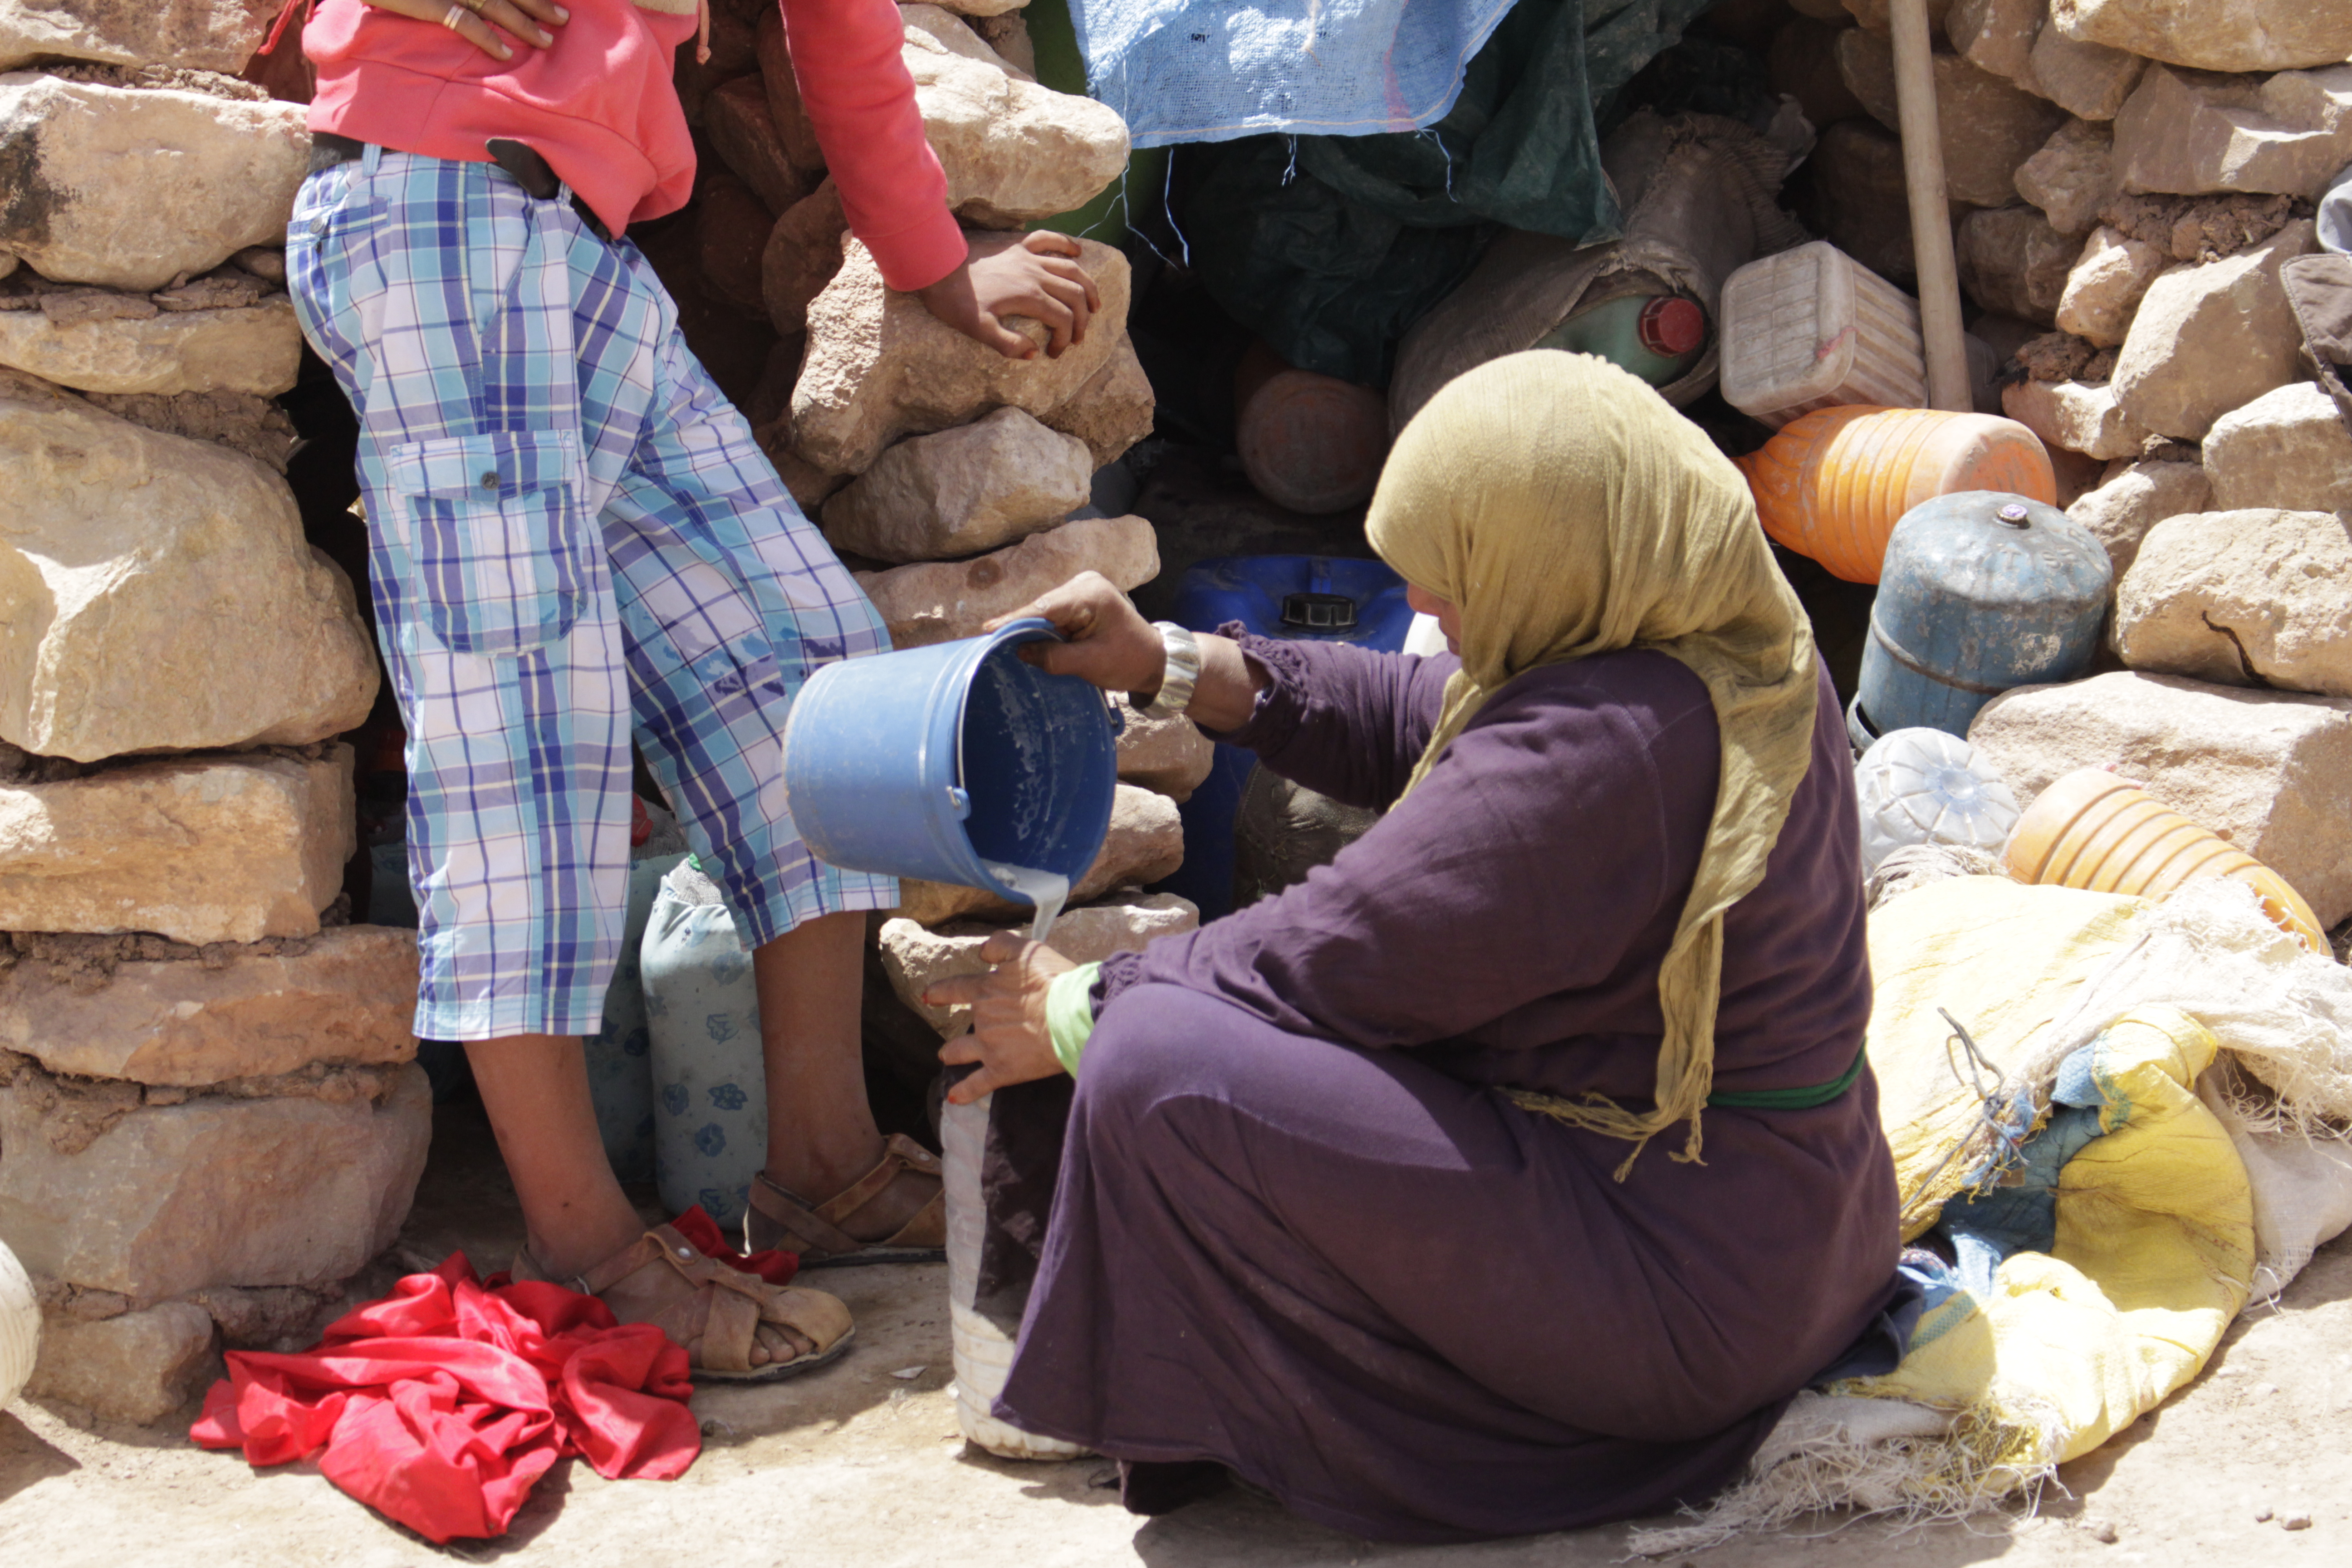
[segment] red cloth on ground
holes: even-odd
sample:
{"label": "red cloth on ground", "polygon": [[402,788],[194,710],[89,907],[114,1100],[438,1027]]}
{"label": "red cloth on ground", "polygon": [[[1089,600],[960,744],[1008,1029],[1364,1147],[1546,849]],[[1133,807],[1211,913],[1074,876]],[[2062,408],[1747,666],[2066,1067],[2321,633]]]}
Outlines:
{"label": "red cloth on ground", "polygon": [[321,1472],[340,1489],[434,1542],[501,1535],[540,1477],[560,1458],[580,1454],[604,1478],[672,1479],[687,1471],[700,1450],[687,1353],[650,1325],[619,1323],[604,1302],[550,1283],[483,1284],[460,1253],[436,1269],[402,1279],[392,1296],[346,1314],[308,1354],[228,1352],[229,1377],[213,1387],[191,1437],[207,1448],[238,1447],[257,1467],[317,1456]]}
{"label": "red cloth on ground", "polygon": [[797,1272],[799,1255],[781,1249],[770,1249],[749,1255],[738,1252],[727,1244],[718,1224],[698,1205],[690,1207],[672,1222],[674,1229],[706,1255],[741,1271],[752,1273],[770,1285],[780,1287],[789,1284]]}

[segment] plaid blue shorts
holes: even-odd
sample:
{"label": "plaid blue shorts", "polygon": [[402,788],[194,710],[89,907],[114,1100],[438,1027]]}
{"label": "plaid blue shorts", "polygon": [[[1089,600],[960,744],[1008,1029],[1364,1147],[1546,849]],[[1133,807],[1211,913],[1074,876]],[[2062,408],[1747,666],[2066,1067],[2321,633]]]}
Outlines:
{"label": "plaid blue shorts", "polygon": [[419,1036],[457,1040],[595,1032],[621,942],[626,894],[633,733],[751,946],[823,914],[893,906],[894,880],[826,867],[801,844],[782,795],[782,731],[794,693],[817,666],[888,648],[884,625],[681,340],[675,306],[636,248],[595,238],[564,197],[536,201],[494,166],[371,150],[307,180],[289,228],[289,282],[306,337],[334,369],[357,414],[379,635],[407,731],[409,866],[420,918]]}

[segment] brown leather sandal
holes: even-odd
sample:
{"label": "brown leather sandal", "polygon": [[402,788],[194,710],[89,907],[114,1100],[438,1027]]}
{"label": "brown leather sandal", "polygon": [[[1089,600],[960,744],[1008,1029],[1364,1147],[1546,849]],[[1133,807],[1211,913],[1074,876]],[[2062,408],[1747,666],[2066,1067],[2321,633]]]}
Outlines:
{"label": "brown leather sandal", "polygon": [[[512,1269],[513,1279],[557,1283],[606,1300],[625,1321],[650,1322],[688,1352],[694,1378],[763,1383],[792,1376],[834,1362],[849,1349],[856,1331],[848,1309],[833,1295],[803,1287],[777,1287],[702,1254],[668,1224],[652,1228],[629,1247],[572,1279],[560,1279],[540,1267],[526,1247],[518,1251]],[[761,1323],[775,1324],[809,1343],[809,1351],[756,1366],[750,1360]],[[674,1291],[680,1283],[689,1288],[655,1312],[635,1311],[656,1290]]]}
{"label": "brown leather sandal", "polygon": [[[946,1227],[943,1175],[940,1159],[903,1134],[891,1134],[883,1159],[870,1172],[824,1205],[814,1205],[759,1173],[750,1188],[745,1226],[747,1253],[779,1247],[797,1253],[803,1268],[886,1262],[938,1261],[945,1256]],[[861,1242],[845,1232],[855,1215],[895,1187],[909,1197],[928,1186],[929,1199],[895,1234],[877,1241]]]}

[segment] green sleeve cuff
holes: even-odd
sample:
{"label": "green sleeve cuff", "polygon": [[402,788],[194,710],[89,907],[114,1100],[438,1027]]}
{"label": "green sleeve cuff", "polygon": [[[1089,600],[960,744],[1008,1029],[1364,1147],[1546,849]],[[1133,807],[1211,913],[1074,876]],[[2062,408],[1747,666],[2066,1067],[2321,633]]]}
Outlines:
{"label": "green sleeve cuff", "polygon": [[1050,1041],[1066,1071],[1075,1079],[1078,1074],[1080,1058],[1096,1023],[1090,994],[1101,965],[1089,963],[1057,976],[1050,985],[1046,1000],[1046,1012]]}

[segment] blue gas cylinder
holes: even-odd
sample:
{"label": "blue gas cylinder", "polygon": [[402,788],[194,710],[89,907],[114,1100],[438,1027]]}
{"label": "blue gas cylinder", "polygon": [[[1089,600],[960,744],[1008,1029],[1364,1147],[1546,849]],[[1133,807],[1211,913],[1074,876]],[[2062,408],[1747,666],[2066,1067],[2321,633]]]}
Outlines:
{"label": "blue gas cylinder", "polygon": [[1934,497],[1907,511],[1890,535],[1862,660],[1853,720],[1859,733],[1873,736],[1918,725],[1965,738],[1974,715],[1991,698],[2016,686],[2069,681],[2087,672],[2114,584],[2106,550],[2086,529],[2055,508],[2011,492],[1970,491]]}
{"label": "blue gas cylinder", "polygon": [[[1402,579],[1379,561],[1303,555],[1221,557],[1197,563],[1181,577],[1169,618],[1192,630],[1212,631],[1231,621],[1268,638],[1347,642],[1391,652],[1401,650],[1413,617]],[[1186,857],[1179,871],[1154,886],[1154,890],[1174,892],[1197,905],[1204,921],[1232,911],[1234,818],[1255,757],[1245,749],[1219,743],[1212,773],[1180,807]]]}

